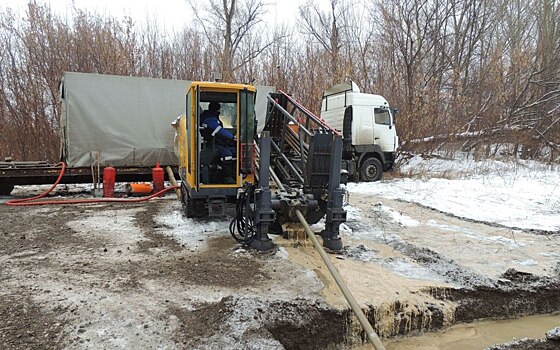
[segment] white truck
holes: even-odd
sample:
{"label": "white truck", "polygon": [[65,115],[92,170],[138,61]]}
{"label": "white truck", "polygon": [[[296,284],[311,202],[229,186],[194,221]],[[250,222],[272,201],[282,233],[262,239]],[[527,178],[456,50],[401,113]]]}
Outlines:
{"label": "white truck", "polygon": [[343,134],[343,151],[342,168],[348,171],[350,180],[377,181],[381,179],[384,171],[391,169],[395,161],[398,142],[394,120],[396,109],[390,108],[386,99],[379,95],[361,93],[359,88],[354,82],[338,84],[324,92],[322,102],[321,117],[331,126]]}

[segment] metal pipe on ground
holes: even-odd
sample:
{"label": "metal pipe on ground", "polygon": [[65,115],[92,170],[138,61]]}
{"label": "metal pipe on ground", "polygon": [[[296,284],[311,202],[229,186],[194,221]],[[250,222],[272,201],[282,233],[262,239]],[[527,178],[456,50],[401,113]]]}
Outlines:
{"label": "metal pipe on ground", "polygon": [[[178,186],[172,169],[170,166],[167,166],[166,169],[169,179],[170,183],[171,181],[172,186]],[[176,188],[175,191],[176,195],[179,200],[181,200],[181,193],[179,188]]]}
{"label": "metal pipe on ground", "polygon": [[350,305],[350,306],[356,315],[362,327],[366,333],[369,341],[376,350],[385,350],[384,346],[357,302],[348,288],[346,284],[328,257],[327,253],[319,243],[313,231],[312,231],[300,210],[296,210],[296,214],[300,222],[304,228],[308,236],[317,250],[344,296]]}

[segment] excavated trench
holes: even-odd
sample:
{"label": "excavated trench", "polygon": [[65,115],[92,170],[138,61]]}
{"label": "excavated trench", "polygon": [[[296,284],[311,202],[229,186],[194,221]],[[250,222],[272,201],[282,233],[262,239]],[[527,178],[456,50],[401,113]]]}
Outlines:
{"label": "excavated trench", "polygon": [[[440,286],[429,287],[413,292],[419,297],[412,300],[406,298],[370,305],[364,310],[370,322],[378,334],[387,340],[446,329],[456,324],[488,320],[510,320],[529,315],[545,315],[560,312],[560,262],[556,266],[551,274],[545,275],[535,274],[510,268],[497,277],[490,277],[425,247],[420,248],[413,244],[399,240],[384,240],[384,243],[425,269],[440,277],[442,281],[451,286],[444,287]],[[365,334],[349,308],[341,310],[331,309],[332,317],[346,323],[338,328],[339,339],[332,342],[329,346],[355,348],[367,341]],[[532,346],[537,349],[560,348],[560,344],[550,340],[527,340],[525,345],[519,342],[503,345],[495,349],[528,349]],[[365,262],[364,256],[370,256],[380,253],[361,245],[347,248],[342,255],[346,259]],[[553,240],[557,238],[556,233],[526,231],[534,235],[550,236]],[[349,226],[359,226],[371,229],[366,222],[349,221]],[[509,334],[504,332],[502,340],[507,342]],[[295,347],[287,346],[287,348],[316,348],[314,347]],[[542,329],[543,336],[547,329]],[[486,223],[473,222],[480,225]],[[341,312],[345,316],[340,319]]]}
{"label": "excavated trench", "polygon": [[[222,332],[236,333],[235,327],[243,328],[241,338],[246,342],[253,337],[252,344],[258,343],[255,338],[268,339],[274,339],[287,349],[325,349],[339,347],[350,342],[347,338],[351,333],[347,327],[352,325],[351,316],[348,311],[335,310],[322,303],[312,302],[304,300],[296,300],[292,302],[280,301],[266,301],[250,298],[239,298],[230,296],[224,298],[217,303],[202,305],[195,311],[186,311],[177,308],[170,310],[180,321],[180,327],[174,336],[176,342],[187,347],[195,347],[203,345],[216,334]],[[194,323],[197,327],[186,327]]]}
{"label": "excavated trench", "polygon": [[[243,338],[257,337],[274,339],[287,349],[335,349],[366,348],[367,339],[352,311],[348,308],[340,310],[327,305],[322,302],[312,302],[308,300],[280,301],[273,301],[250,298],[226,297],[217,303],[202,305],[195,311],[186,312],[180,309],[169,310],[180,319],[181,326],[174,336],[177,343],[188,347],[204,345],[206,339],[219,332],[232,331],[229,327],[235,328],[235,323],[244,324]],[[487,319],[508,319],[526,315],[551,313],[560,311],[560,285],[556,282],[550,283],[541,281],[541,286],[536,289],[528,285],[519,285],[515,288],[508,287],[507,290],[498,288],[462,289],[434,289],[424,291],[429,295],[447,302],[451,301],[457,306],[452,316],[447,309],[441,304],[427,302],[422,305],[411,305],[399,302],[379,308],[371,307],[365,311],[373,327],[388,340],[398,336],[407,336],[444,329],[454,324],[471,322]],[[193,324],[194,319],[197,326],[189,328],[182,325]],[[547,349],[548,343],[544,342],[542,349]],[[530,349],[521,347],[515,347],[511,349]],[[387,327],[387,322],[392,322],[391,327]],[[382,333],[390,328],[391,333]],[[500,349],[509,349],[503,345]],[[535,344],[536,340],[527,344]],[[229,325],[224,330],[224,324]]]}

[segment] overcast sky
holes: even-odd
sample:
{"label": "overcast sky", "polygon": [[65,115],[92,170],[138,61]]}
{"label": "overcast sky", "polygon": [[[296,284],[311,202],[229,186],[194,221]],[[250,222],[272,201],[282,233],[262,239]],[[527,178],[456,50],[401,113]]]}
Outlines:
{"label": "overcast sky", "polygon": [[[142,22],[147,18],[156,18],[158,22],[167,29],[179,29],[183,27],[183,22],[191,16],[191,10],[187,0],[37,0],[38,3],[50,3],[51,7],[56,13],[63,14],[70,11],[73,3],[78,8],[95,11],[101,14],[108,14],[120,18],[126,15],[131,17],[137,22]],[[272,4],[268,6],[269,12],[266,20],[273,22],[286,22],[290,24],[295,23],[294,18],[297,13],[297,9],[299,4],[304,2],[304,0],[269,0],[264,2]],[[24,9],[29,0],[0,0],[0,6]],[[201,4],[205,0],[196,0]]]}

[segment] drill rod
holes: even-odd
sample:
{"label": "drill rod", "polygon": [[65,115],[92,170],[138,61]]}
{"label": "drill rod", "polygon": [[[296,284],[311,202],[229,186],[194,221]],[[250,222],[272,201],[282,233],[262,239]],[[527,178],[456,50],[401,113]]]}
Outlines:
{"label": "drill rod", "polygon": [[356,315],[360,323],[368,337],[369,341],[376,350],[385,350],[384,346],[357,302],[353,296],[337,270],[334,266],[323,248],[319,243],[313,231],[312,231],[300,210],[296,210],[296,214],[300,222],[303,226],[308,236],[317,250],[344,296],[350,305],[350,306]]}

